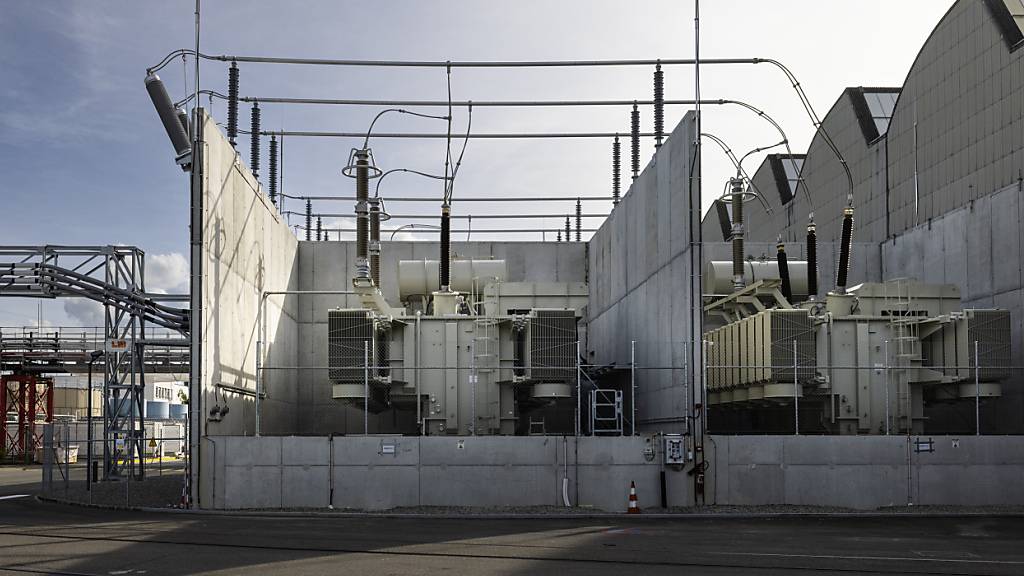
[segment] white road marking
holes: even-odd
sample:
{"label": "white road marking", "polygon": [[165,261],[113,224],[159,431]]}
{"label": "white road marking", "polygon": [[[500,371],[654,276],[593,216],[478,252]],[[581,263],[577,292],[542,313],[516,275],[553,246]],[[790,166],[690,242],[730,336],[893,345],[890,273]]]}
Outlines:
{"label": "white road marking", "polygon": [[0,496],[0,500],[5,500],[23,498],[31,496],[28,494],[18,494],[16,495]]}
{"label": "white road marking", "polygon": [[769,557],[811,559],[844,560],[861,560],[922,562],[945,563],[986,564],[1024,565],[1024,561],[1005,560],[961,559],[954,559],[911,557],[865,556],[823,555],[797,554],[771,553],[713,552],[717,555],[725,555],[759,557]]}

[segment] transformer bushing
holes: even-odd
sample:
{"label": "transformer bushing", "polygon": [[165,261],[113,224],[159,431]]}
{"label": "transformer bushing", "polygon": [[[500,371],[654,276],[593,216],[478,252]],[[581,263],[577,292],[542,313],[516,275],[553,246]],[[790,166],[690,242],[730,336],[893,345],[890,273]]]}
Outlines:
{"label": "transformer bushing", "polygon": [[740,290],[745,286],[744,279],[744,230],[743,207],[743,191],[744,181],[740,178],[734,178],[730,180],[731,190],[732,214],[733,219],[731,236],[733,259],[733,286],[735,290]]}
{"label": "transformer bushing", "polygon": [[369,200],[369,243],[368,248],[370,276],[375,286],[380,288],[380,257],[381,253],[380,242],[380,223],[381,219],[380,198],[374,198]]}
{"label": "transformer bushing", "polygon": [[356,264],[359,277],[366,278],[370,276],[368,260],[369,244],[368,184],[369,176],[369,154],[367,149],[359,149],[354,152],[356,169],[356,203],[355,207],[357,223],[357,247]]}

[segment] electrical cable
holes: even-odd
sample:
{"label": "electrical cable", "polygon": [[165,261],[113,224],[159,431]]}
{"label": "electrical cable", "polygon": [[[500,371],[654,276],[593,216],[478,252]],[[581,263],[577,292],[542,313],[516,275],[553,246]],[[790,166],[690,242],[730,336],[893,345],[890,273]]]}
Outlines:
{"label": "electrical cable", "polygon": [[[374,197],[379,199],[379,191],[380,185],[386,175],[398,172],[411,173],[428,178],[442,180],[446,177],[427,173],[412,169],[402,168],[395,168],[383,172],[377,180]],[[316,199],[332,199],[332,197],[316,197]],[[313,197],[305,196],[301,198],[311,198]],[[351,199],[346,197],[345,199]]]}
{"label": "electrical cable", "polygon": [[369,145],[369,140],[376,121],[385,114],[391,112],[395,112],[425,118],[445,120],[446,119],[450,120],[450,116],[438,116],[415,112],[400,108],[388,108],[378,113],[371,122],[366,134],[363,145],[363,149],[367,149]]}
{"label": "electrical cable", "polygon": [[709,139],[719,145],[733,164],[739,174],[751,189],[747,191],[755,196],[761,203],[767,214],[772,214],[773,210],[762,193],[759,191],[733,152],[723,140],[712,134],[705,132],[700,135]]}
{"label": "electrical cable", "polygon": [[448,184],[448,191],[446,197],[446,203],[450,203],[452,198],[454,183],[456,177],[461,166],[462,160],[471,134],[472,118],[472,104],[468,108],[468,117],[466,133],[461,151],[455,164],[451,178]]}

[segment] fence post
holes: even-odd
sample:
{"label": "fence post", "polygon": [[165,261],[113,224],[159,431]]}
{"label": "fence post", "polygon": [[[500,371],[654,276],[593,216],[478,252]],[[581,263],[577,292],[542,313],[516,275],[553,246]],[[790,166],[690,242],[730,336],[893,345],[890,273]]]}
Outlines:
{"label": "fence post", "polygon": [[636,420],[637,412],[635,402],[636,378],[635,380],[636,371],[635,348],[636,340],[631,340],[631,360],[630,365],[631,369],[630,376],[630,395],[631,415],[630,419],[631,429],[631,436],[635,436],[636,432]]}
{"label": "fence post", "polygon": [[576,388],[577,406],[576,415],[574,419],[576,424],[576,436],[579,437],[581,433],[581,427],[580,416],[582,407],[581,402],[581,379],[580,342],[578,339],[576,345]]}
{"label": "fence post", "polygon": [[368,435],[368,415],[369,393],[368,387],[369,373],[369,341],[364,339],[364,435]]}
{"label": "fence post", "polygon": [[795,435],[799,435],[799,402],[800,390],[798,380],[798,344],[797,340],[793,340],[793,365],[794,373],[793,377],[794,391],[794,421]]}
{"label": "fence post", "polygon": [[975,370],[975,386],[976,390],[975,405],[976,427],[976,435],[980,436],[981,433],[980,428],[980,368],[978,348],[978,342],[976,339],[974,342]]}
{"label": "fence post", "polygon": [[883,369],[884,375],[885,397],[885,435],[890,435],[890,390],[889,367],[889,359],[888,346],[889,340],[884,340],[884,364]]}

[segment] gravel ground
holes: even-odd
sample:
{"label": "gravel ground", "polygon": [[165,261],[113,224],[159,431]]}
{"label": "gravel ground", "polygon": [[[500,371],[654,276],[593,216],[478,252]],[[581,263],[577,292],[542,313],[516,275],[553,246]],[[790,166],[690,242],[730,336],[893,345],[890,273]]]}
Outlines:
{"label": "gravel ground", "polygon": [[91,492],[86,490],[85,481],[77,481],[70,483],[66,491],[62,482],[56,481],[52,490],[41,493],[42,496],[70,502],[121,507],[144,507],[161,508],[178,506],[185,476],[180,472],[156,476],[151,476],[142,481],[120,482],[101,482],[93,484]]}

